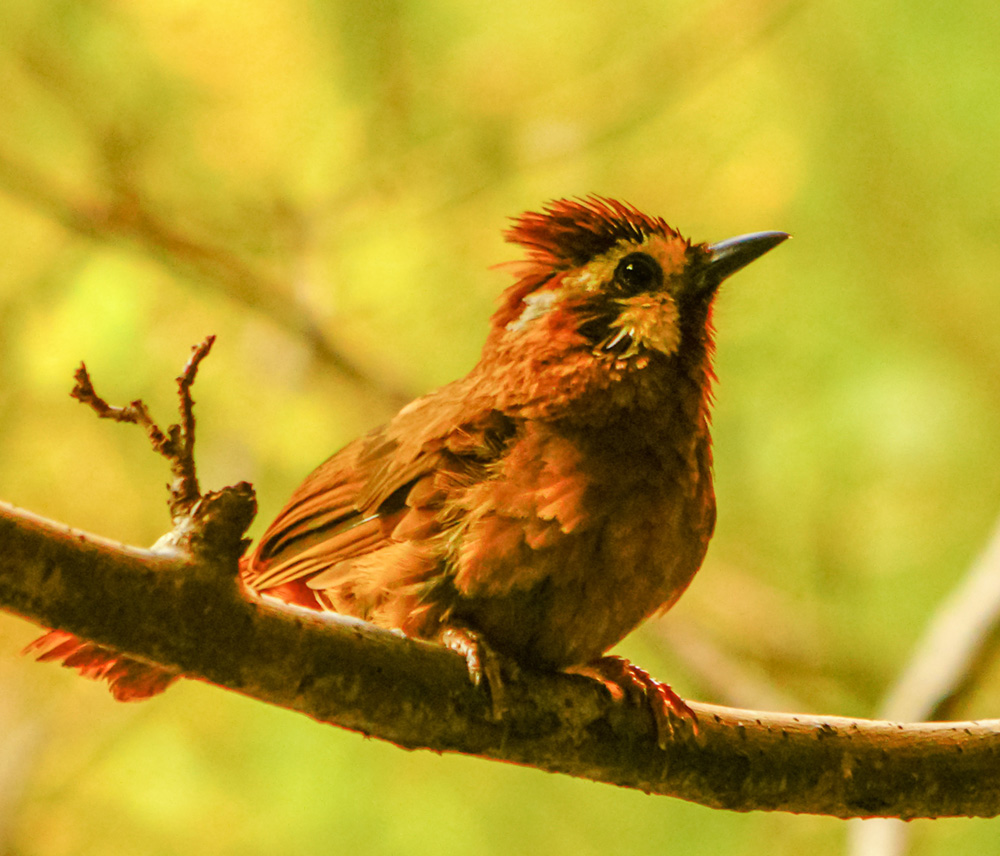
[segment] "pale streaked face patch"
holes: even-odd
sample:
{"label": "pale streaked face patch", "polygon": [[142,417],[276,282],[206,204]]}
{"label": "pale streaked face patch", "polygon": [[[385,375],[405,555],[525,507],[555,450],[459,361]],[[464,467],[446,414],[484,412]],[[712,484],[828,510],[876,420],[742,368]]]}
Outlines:
{"label": "pale streaked face patch", "polygon": [[558,301],[561,289],[543,290],[530,293],[523,298],[524,309],[519,317],[508,324],[506,329],[511,332],[519,332],[536,319],[546,314],[554,305]]}

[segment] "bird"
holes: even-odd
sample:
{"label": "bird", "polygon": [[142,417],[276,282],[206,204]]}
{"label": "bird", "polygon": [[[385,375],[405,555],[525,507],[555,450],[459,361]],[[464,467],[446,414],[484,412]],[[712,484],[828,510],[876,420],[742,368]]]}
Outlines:
{"label": "bird", "polygon": [[[252,593],[298,606],[350,615],[414,638],[441,642],[465,655],[473,681],[487,684],[496,717],[503,717],[503,683],[520,670],[581,672],[601,679],[617,698],[644,699],[651,705],[661,741],[676,715],[694,720],[694,713],[671,688],[607,651],[646,619],[672,608],[702,565],[716,522],[710,419],[714,383],[712,307],[722,282],[790,237],[783,231],[756,232],[715,243],[693,243],[658,217],[647,216],[631,205],[602,196],[556,199],[513,220],[504,237],[525,252],[492,317],[480,359],[467,375],[407,404],[389,421],[336,452],[307,477],[240,564],[242,580]],[[55,630],[36,649],[96,677],[107,677],[119,699],[143,698],[163,689],[173,676]]]}

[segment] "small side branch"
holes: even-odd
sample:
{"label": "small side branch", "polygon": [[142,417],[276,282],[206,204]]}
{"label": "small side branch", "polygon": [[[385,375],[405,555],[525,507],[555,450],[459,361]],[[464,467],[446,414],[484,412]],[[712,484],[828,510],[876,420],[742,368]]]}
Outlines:
{"label": "small side branch", "polygon": [[145,430],[154,450],[168,460],[174,478],[170,486],[170,513],[175,523],[188,516],[201,496],[197,476],[194,456],[195,422],[191,390],[201,362],[209,353],[216,337],[211,335],[195,347],[180,376],[176,379],[178,387],[180,421],[163,431],[152,418],[146,404],[141,400],[135,400],[125,407],[113,406],[96,393],[85,364],[81,363],[74,376],[76,383],[71,393],[72,397],[92,408],[99,417],[138,425]]}

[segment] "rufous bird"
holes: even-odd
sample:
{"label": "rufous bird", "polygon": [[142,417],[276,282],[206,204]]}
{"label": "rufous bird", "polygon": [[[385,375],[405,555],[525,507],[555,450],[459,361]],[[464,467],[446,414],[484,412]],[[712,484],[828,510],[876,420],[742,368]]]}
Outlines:
{"label": "rufous bird", "polygon": [[[420,639],[441,640],[465,654],[477,679],[484,663],[509,663],[530,669],[588,671],[652,703],[660,731],[669,713],[691,716],[689,708],[664,684],[605,652],[648,617],[673,606],[703,562],[716,519],[710,432],[713,339],[712,306],[721,282],[789,237],[783,232],[760,232],[712,244],[692,244],[664,222],[613,199],[558,200],[516,219],[504,237],[528,251],[494,314],[480,360],[467,376],[409,403],[392,420],[334,454],[306,479],[240,566],[250,590],[294,604],[351,615]],[[44,659],[60,659],[94,677],[108,677],[118,698],[141,698],[161,690],[173,676],[56,631],[34,644]],[[485,669],[495,703],[502,691],[500,673]]]}

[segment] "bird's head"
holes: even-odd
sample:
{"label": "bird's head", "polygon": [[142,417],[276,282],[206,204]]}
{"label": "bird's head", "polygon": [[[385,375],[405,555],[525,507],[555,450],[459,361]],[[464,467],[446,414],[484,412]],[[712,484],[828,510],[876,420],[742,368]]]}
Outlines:
{"label": "bird's head", "polygon": [[705,364],[711,349],[710,307],[720,282],[789,237],[783,232],[762,232],[712,244],[692,244],[659,218],[650,217],[623,203],[596,196],[580,200],[556,200],[537,213],[527,213],[516,219],[504,237],[528,250],[528,258],[514,269],[518,280],[505,293],[494,317],[484,356],[511,368],[511,379],[521,376],[534,388],[541,388],[544,375],[555,388],[566,387],[568,391],[605,384],[598,373],[615,380],[644,371],[650,364]]}

